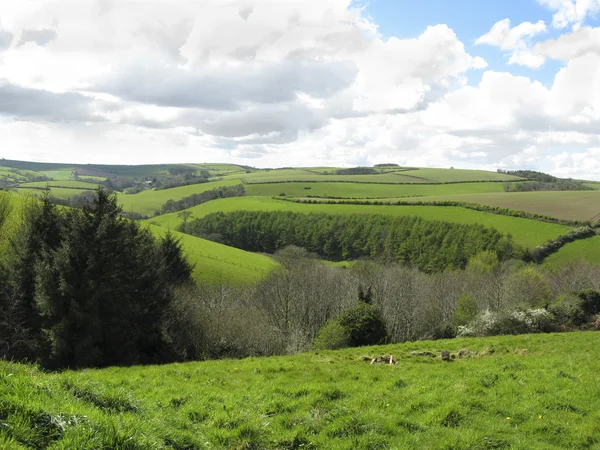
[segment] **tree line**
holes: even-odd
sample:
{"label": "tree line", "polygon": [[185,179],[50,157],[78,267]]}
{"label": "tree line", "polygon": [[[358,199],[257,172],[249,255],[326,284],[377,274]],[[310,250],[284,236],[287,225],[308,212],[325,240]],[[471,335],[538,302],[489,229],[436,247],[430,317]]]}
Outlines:
{"label": "tree line", "polygon": [[[290,354],[315,348],[332,348],[378,342],[394,343],[426,339],[450,338],[460,335],[476,336],[590,329],[600,329],[600,267],[583,262],[574,262],[551,271],[516,260],[501,262],[493,252],[482,252],[472,257],[465,270],[426,274],[416,268],[394,263],[361,260],[345,268],[328,266],[301,248],[288,247],[273,255],[282,267],[254,286],[235,286],[227,282],[181,289],[171,318],[182,317],[177,326],[178,339],[191,359],[258,356]],[[352,338],[358,324],[371,335],[368,341]],[[369,326],[383,321],[383,326]]]}
{"label": "tree line", "polygon": [[91,367],[165,362],[179,359],[171,338],[165,330],[164,322],[173,301],[176,287],[190,283],[192,268],[183,255],[179,243],[169,234],[157,241],[150,232],[135,222],[123,218],[115,196],[99,188],[91,203],[79,209],[59,209],[46,195],[26,208],[20,232],[12,239],[9,251],[0,265],[0,355],[5,358],[34,361],[51,368],[70,367]]}
{"label": "tree line", "polygon": [[335,215],[315,213],[237,211],[228,213],[218,212],[187,222],[184,232],[202,237],[209,238],[247,251],[272,253],[289,245],[301,247],[326,259],[336,261],[370,257],[412,265],[428,273],[465,267],[470,257],[483,250],[495,251],[502,260],[521,256],[523,251],[509,236],[505,236],[496,230],[477,224],[458,224],[439,221],[429,221],[416,217],[396,217],[381,215],[356,214],[350,215]]}

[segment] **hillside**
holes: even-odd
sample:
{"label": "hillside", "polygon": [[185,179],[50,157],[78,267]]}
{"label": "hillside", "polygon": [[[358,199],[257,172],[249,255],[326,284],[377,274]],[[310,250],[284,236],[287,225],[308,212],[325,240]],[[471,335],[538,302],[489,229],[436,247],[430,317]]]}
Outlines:
{"label": "hillside", "polygon": [[[260,280],[279,265],[267,256],[243,251],[214,242],[181,233],[171,230],[175,237],[181,241],[185,254],[194,266],[194,278],[200,283],[221,283],[228,282],[232,284],[251,284]],[[150,228],[154,235],[161,236],[168,231],[164,228],[150,224]]]}
{"label": "hillside", "polygon": [[[324,212],[332,214],[381,214],[399,216],[416,216],[431,220],[439,220],[457,223],[477,223],[495,228],[504,233],[511,233],[516,242],[527,247],[537,246],[566,232],[569,228],[565,226],[519,218],[486,213],[455,207],[413,206],[347,205],[307,204],[300,204],[287,201],[261,197],[237,197],[233,198],[215,200],[189,209],[193,217],[198,218],[214,212],[222,211],[227,212],[240,210],[255,211],[284,211],[307,212]],[[160,216],[150,219],[150,223],[169,228],[176,228],[183,221],[174,213]]]}
{"label": "hillside", "polygon": [[[0,362],[0,447],[15,449],[34,448],[189,449],[212,448],[253,449],[450,449],[533,449],[596,448],[600,443],[600,413],[596,405],[600,392],[597,376],[600,366],[596,353],[600,340],[600,333],[588,332],[431,341],[337,351],[305,353],[290,357],[258,358],[57,373],[44,373],[32,366]],[[399,365],[371,365],[360,360],[363,355],[393,355]],[[441,362],[439,356],[441,349],[464,356],[449,362]]]}
{"label": "hillside", "polygon": [[[37,194],[49,188],[51,195],[68,202],[85,192],[96,188],[99,183],[115,189],[124,211],[136,218],[148,217],[150,223],[173,230],[182,223],[178,209],[195,204],[191,203],[171,209],[162,209],[167,202],[176,202],[229,186],[243,185],[245,197],[218,199],[192,207],[187,210],[193,220],[212,212],[245,210],[262,211],[332,212],[336,214],[381,214],[402,216],[415,215],[425,219],[469,224],[478,223],[512,236],[516,243],[531,249],[568,232],[570,227],[541,221],[456,207],[424,206],[323,205],[290,203],[281,200],[301,198],[324,202],[334,199],[353,201],[366,199],[379,202],[415,202],[428,203],[450,201],[502,208],[559,219],[597,222],[600,212],[597,206],[600,190],[562,191],[506,192],[525,183],[539,183],[538,179],[560,180],[549,175],[531,172],[538,178],[530,178],[530,171],[515,172],[526,178],[506,173],[456,169],[442,169],[390,166],[351,168],[320,167],[304,168],[258,169],[227,164],[174,164],[133,166],[79,165],[35,163],[3,160],[0,169],[0,179],[19,192]],[[598,261],[583,242],[576,242],[554,257],[555,265],[582,258],[594,263]],[[194,256],[200,247],[207,248],[206,240],[201,245],[185,237],[192,249],[188,253],[198,265],[198,271],[208,274],[212,269],[202,268],[211,261]],[[212,247],[211,258],[221,249],[225,260],[237,260],[226,247]],[[588,182],[580,184],[589,190],[597,183]],[[231,263],[223,265],[223,273],[230,273]],[[177,212],[160,216],[160,209]],[[268,264],[257,263],[261,272]],[[253,279],[249,273],[241,279]],[[243,260],[248,257],[240,255],[238,259]]]}

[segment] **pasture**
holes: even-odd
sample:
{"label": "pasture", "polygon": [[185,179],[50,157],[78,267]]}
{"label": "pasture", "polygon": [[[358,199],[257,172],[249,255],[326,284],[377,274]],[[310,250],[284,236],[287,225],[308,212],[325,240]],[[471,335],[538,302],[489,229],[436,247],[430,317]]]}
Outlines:
{"label": "pasture", "polygon": [[278,196],[282,194],[291,197],[304,197],[308,196],[346,198],[375,198],[421,196],[437,196],[470,193],[503,192],[503,183],[492,182],[445,184],[380,184],[331,182],[323,183],[291,183],[284,183],[247,184],[245,188],[248,196]]}
{"label": "pasture", "polygon": [[118,200],[120,204],[125,212],[135,212],[151,216],[155,211],[160,209],[168,200],[174,200],[176,201],[193,194],[197,194],[223,186],[231,186],[240,184],[240,180],[236,178],[211,182],[178,187],[160,190],[147,190],[134,194],[118,194]]}
{"label": "pasture", "polygon": [[[333,450],[390,449],[538,449],[595,449],[600,445],[600,384],[596,381],[600,368],[597,350],[600,343],[599,332],[528,335],[413,342],[404,344],[307,353],[287,357],[253,358],[152,366],[45,373],[32,366],[0,361],[0,447],[14,449],[37,448],[62,449],[321,449]],[[362,355],[393,355],[399,365],[371,365],[361,360]],[[440,361],[440,350],[468,355],[449,362]],[[431,352],[438,357],[413,356],[413,352]]]}
{"label": "pasture", "polygon": [[[495,228],[505,234],[511,234],[515,242],[525,247],[532,248],[567,232],[569,227],[555,224],[482,212],[456,207],[361,205],[306,204],[302,204],[262,197],[236,197],[216,200],[188,209],[192,214],[192,218],[199,218],[211,213],[220,211],[225,212],[242,210],[255,211],[274,211],[317,212],[333,214],[380,214],[400,216],[417,216],[427,220],[434,220],[469,224],[478,223],[485,226]],[[150,223],[169,228],[174,228],[181,224],[181,219],[174,213],[149,219]]]}
{"label": "pasture", "polygon": [[[184,252],[190,263],[195,265],[192,277],[199,283],[206,284],[227,282],[240,285],[256,283],[266,276],[273,270],[279,266],[276,262],[267,256],[259,254],[247,252],[210,241],[175,231],[171,231],[176,238],[180,239]],[[161,227],[150,225],[150,229],[155,236],[160,237],[168,231]]]}
{"label": "pasture", "polygon": [[556,252],[547,257],[545,261],[545,264],[550,267],[557,267],[570,262],[582,259],[595,264],[600,264],[600,236],[594,236],[594,237],[582,240],[578,240],[567,244]]}
{"label": "pasture", "polygon": [[440,201],[451,200],[468,202],[491,206],[495,206],[535,213],[567,220],[590,220],[597,221],[600,217],[600,190],[591,190],[587,191],[550,191],[528,192],[507,192],[472,194],[452,194],[441,196],[433,196],[425,198],[406,198],[402,201]]}

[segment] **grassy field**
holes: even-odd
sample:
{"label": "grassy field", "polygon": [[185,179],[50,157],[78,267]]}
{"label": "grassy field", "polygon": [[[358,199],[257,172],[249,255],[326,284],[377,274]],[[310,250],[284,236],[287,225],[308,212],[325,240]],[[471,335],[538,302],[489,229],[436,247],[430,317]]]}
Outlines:
{"label": "grassy field", "polygon": [[490,181],[518,181],[520,178],[514,176],[501,173],[478,170],[450,169],[428,168],[420,168],[403,172],[404,174],[436,181],[441,182]]}
{"label": "grassy field", "polygon": [[[211,213],[221,211],[225,212],[238,210],[261,211],[277,211],[318,212],[336,214],[381,214],[403,216],[418,216],[428,220],[436,220],[469,224],[476,223],[495,228],[504,233],[510,233],[516,242],[526,247],[534,247],[567,232],[569,228],[565,226],[512,217],[480,212],[456,207],[408,206],[335,205],[321,204],[300,204],[263,197],[238,197],[212,201],[189,209],[192,213],[192,217],[199,218]],[[149,219],[151,223],[165,227],[175,228],[182,222],[175,213]]]}
{"label": "grassy field", "polygon": [[[190,262],[195,265],[194,272],[194,278],[198,283],[207,284],[227,281],[233,284],[251,284],[257,282],[279,265],[269,257],[259,254],[247,252],[234,248],[174,231],[171,232],[181,241],[185,254]],[[150,230],[157,236],[162,236],[168,231],[164,228],[151,225]]]}
{"label": "grassy field", "polygon": [[557,267],[575,260],[582,259],[595,264],[600,264],[600,236],[596,236],[591,238],[572,242],[567,244],[555,253],[551,255],[545,260],[545,264],[550,267]]}
{"label": "grassy field", "polygon": [[64,180],[62,181],[51,181],[33,182],[21,183],[19,186],[23,188],[46,188],[46,186],[55,187],[59,187],[75,189],[84,189],[91,190],[96,188],[98,184],[94,183],[72,180]]}
{"label": "grassy field", "polygon": [[229,179],[225,180],[179,187],[161,190],[148,190],[135,194],[119,194],[118,199],[125,212],[137,212],[142,214],[151,215],[158,210],[169,200],[180,200],[187,196],[200,193],[223,186],[230,186],[242,183],[239,179]]}
{"label": "grassy field", "polygon": [[[573,333],[461,339],[300,354],[295,356],[202,362],[156,366],[44,373],[31,366],[0,361],[0,448],[101,449],[309,449],[346,450],[377,449],[516,449],[597,449],[600,445],[600,386],[598,382],[600,332]],[[447,363],[431,357],[410,355],[416,351],[457,352],[463,348],[478,354]],[[396,366],[368,364],[360,360],[362,355],[391,355],[400,362]]]}
{"label": "grassy field", "polygon": [[507,192],[472,194],[455,194],[432,196],[425,198],[402,198],[406,201],[436,201],[455,200],[526,211],[532,213],[543,214],[567,220],[600,220],[600,189],[592,191],[551,191],[529,192]]}
{"label": "grassy field", "polygon": [[323,183],[290,183],[249,184],[245,185],[248,196],[277,196],[283,193],[287,196],[300,197],[310,196],[349,198],[374,198],[420,196],[432,196],[451,195],[469,193],[469,194],[495,192],[504,192],[502,183],[489,182],[430,185],[424,184],[391,185],[385,184],[351,183],[337,183],[333,182]]}
{"label": "grassy field", "polygon": [[72,174],[73,168],[63,168],[65,169],[49,170],[44,170],[40,172],[53,180],[60,181],[73,180]]}
{"label": "grassy field", "polygon": [[[62,199],[67,199],[73,196],[79,195],[86,190],[76,188],[50,187],[50,191],[52,196]],[[21,194],[26,194],[39,195],[45,191],[45,188],[16,188],[16,191]],[[93,184],[87,183],[89,187],[88,190],[92,191],[98,187]]]}

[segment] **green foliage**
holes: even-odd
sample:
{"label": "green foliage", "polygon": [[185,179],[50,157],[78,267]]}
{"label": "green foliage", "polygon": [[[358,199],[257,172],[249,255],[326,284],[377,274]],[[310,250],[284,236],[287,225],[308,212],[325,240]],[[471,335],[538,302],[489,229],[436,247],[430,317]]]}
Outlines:
{"label": "green foliage", "polygon": [[498,268],[500,263],[496,252],[487,250],[488,251],[483,251],[476,254],[470,258],[466,267],[466,270],[470,272],[481,273],[489,273]]}
{"label": "green foliage", "polygon": [[229,186],[223,186],[200,193],[194,194],[187,196],[180,200],[169,200],[161,207],[160,212],[162,214],[170,213],[184,210],[215,199],[242,196],[245,194],[244,186],[240,184],[241,185]]}
{"label": "green foliage", "polygon": [[348,337],[348,346],[354,347],[379,344],[384,343],[387,336],[384,320],[379,309],[374,305],[359,301],[358,305],[344,312],[338,319],[340,325],[345,331]]}
{"label": "green foliage", "polygon": [[456,309],[453,318],[453,324],[456,329],[460,326],[464,326],[473,321],[476,317],[478,312],[478,308],[477,301],[472,294],[463,294],[458,297]]}
{"label": "green foliage", "polygon": [[348,215],[312,214],[238,211],[234,213],[217,213],[189,222],[186,227],[187,231],[202,237],[218,234],[223,243],[248,251],[272,253],[286,245],[294,245],[318,254],[328,260],[344,260],[362,257],[379,257],[415,265],[427,272],[441,271],[451,268],[464,268],[470,256],[484,250],[492,250],[500,254],[504,260],[519,252],[517,246],[497,231],[478,225],[465,225],[423,220],[417,217],[394,217],[379,215]]}
{"label": "green foliage", "polygon": [[8,296],[3,299],[4,320],[0,321],[0,339],[9,343],[5,356],[37,360],[49,367],[80,367],[157,362],[165,359],[166,349],[162,334],[163,314],[170,301],[171,287],[189,281],[192,268],[184,259],[180,244],[169,234],[157,245],[151,233],[134,222],[123,219],[115,197],[99,188],[90,206],[59,212],[46,195],[26,211],[25,227],[14,242],[13,256],[8,265]]}
{"label": "green foliage", "polygon": [[[349,449],[591,449],[600,445],[598,408],[600,360],[595,356],[600,342],[600,332],[582,332],[418,342],[369,348],[304,353],[291,357],[255,358],[140,367],[46,373],[33,366],[0,362],[0,448],[101,449],[193,449],[197,448],[324,449],[338,450]],[[370,365],[360,359],[362,355],[393,355],[399,365]],[[415,352],[430,352],[438,356],[443,349],[460,356],[449,364],[437,358],[411,355]]]}
{"label": "green foliage", "polygon": [[314,348],[318,350],[335,350],[348,347],[350,342],[350,337],[346,328],[340,324],[338,320],[334,319],[329,321],[326,325],[321,328],[314,340],[313,343]]}
{"label": "green foliage", "polygon": [[581,326],[587,321],[588,317],[583,308],[583,300],[575,295],[571,294],[561,296],[556,299],[549,305],[548,310],[556,319],[558,323],[559,323],[568,329]]}

